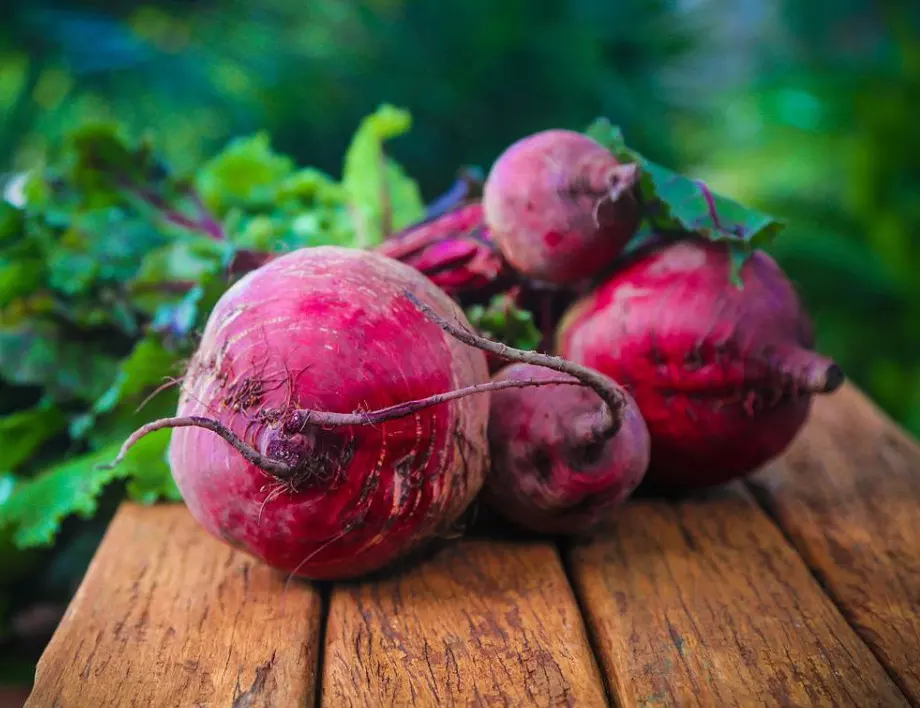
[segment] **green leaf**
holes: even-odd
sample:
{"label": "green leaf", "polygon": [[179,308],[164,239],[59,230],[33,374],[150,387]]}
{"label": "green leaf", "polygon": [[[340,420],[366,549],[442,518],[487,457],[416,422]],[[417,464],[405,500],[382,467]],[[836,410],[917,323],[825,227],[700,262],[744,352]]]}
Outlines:
{"label": "green leaf", "polygon": [[234,206],[245,206],[260,205],[270,208],[278,183],[293,172],[294,164],[290,158],[275,153],[271,148],[269,136],[263,131],[252,136],[233,139],[224,150],[205,164],[197,174],[196,183],[205,205],[219,215],[223,216]]}
{"label": "green leaf", "polygon": [[40,260],[33,258],[12,260],[5,257],[0,257],[0,309],[3,309],[18,298],[31,293],[38,289],[44,283],[45,267]]}
{"label": "green leaf", "polygon": [[727,241],[746,251],[769,244],[785,225],[770,216],[742,205],[726,196],[714,193],[704,184],[650,161],[627,146],[621,130],[605,118],[599,118],[587,129],[586,134],[606,147],[620,160],[635,162],[641,169],[639,190],[653,228],[669,231],[686,231],[695,233],[711,241]]}
{"label": "green leaf", "polygon": [[96,511],[99,498],[104,488],[115,480],[133,478],[132,488],[140,499],[148,502],[162,496],[172,499],[177,498],[175,487],[164,481],[170,472],[165,457],[169,436],[168,431],[160,431],[140,440],[116,469],[102,469],[98,466],[111,462],[118,453],[121,445],[117,442],[90,453],[75,457],[47,469],[31,479],[18,481],[5,501],[0,504],[0,529],[11,528],[15,544],[20,548],[47,546],[53,543],[63,520],[72,515],[90,519]]}
{"label": "green leaf", "polygon": [[357,221],[354,247],[367,248],[377,245],[384,239],[387,225],[393,232],[424,218],[424,206],[418,185],[404,173],[402,168],[385,154],[383,142],[408,132],[411,126],[411,117],[408,112],[384,103],[376,112],[364,118],[357,130],[345,155],[342,183],[346,190]]}
{"label": "green leaf", "polygon": [[32,408],[14,413],[0,418],[0,470],[14,470],[31,456],[42,443],[53,437],[66,428],[67,421],[65,416],[58,406],[46,400]]}
{"label": "green leaf", "polygon": [[165,379],[176,373],[178,358],[175,352],[166,350],[155,336],[149,335],[144,339],[139,341],[129,356],[120,363],[118,374],[112,386],[94,404],[93,411],[98,414],[109,412],[122,400],[132,400],[149,389],[161,385]]}
{"label": "green leaf", "polygon": [[469,307],[466,311],[469,321],[483,336],[520,349],[535,350],[543,337],[534,322],[532,313],[517,307],[509,295],[500,294],[493,297],[487,306],[477,305]]}
{"label": "green leaf", "polygon": [[94,208],[123,204],[129,198],[159,208],[187,202],[190,196],[187,182],[171,174],[167,166],[157,155],[149,137],[133,142],[119,124],[111,121],[90,121],[78,127],[68,135],[61,163],[64,169],[64,174],[84,205]]}
{"label": "green leaf", "polygon": [[13,384],[42,386],[47,394],[57,400],[81,399],[87,401],[95,400],[115,377],[117,361],[113,356],[103,353],[100,346],[67,337],[55,326],[46,321],[34,320],[16,326],[0,329],[0,377]]}
{"label": "green leaf", "polygon": [[14,241],[20,238],[22,234],[24,217],[23,212],[4,201],[0,200],[0,245],[5,245],[9,242]]}

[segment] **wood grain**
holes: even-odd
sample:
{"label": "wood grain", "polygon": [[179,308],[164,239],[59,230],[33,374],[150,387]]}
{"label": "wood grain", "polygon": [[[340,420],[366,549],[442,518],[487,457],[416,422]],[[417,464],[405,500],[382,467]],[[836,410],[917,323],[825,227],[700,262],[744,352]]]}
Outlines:
{"label": "wood grain", "polygon": [[759,500],[769,510],[862,638],[867,642],[914,704],[920,706],[920,447],[853,386],[846,386],[833,396],[817,400],[809,426],[779,463],[753,478],[751,486]]}
{"label": "wood grain", "polygon": [[671,504],[654,500],[632,502],[614,521],[612,531],[571,549],[566,558],[603,666],[619,704],[626,706],[767,706],[904,706],[906,701],[873,655],[819,588],[805,565],[743,487],[734,484],[701,498]]}
{"label": "wood grain", "polygon": [[379,706],[607,706],[602,680],[588,643],[583,623],[556,549],[546,544],[466,540],[441,551],[429,562],[401,576],[373,584],[338,585],[333,591],[327,628],[321,704],[335,708]]}
{"label": "wood grain", "polygon": [[314,701],[322,602],[318,592],[307,583],[291,582],[282,603],[283,577],[205,534],[182,506],[171,505],[148,508],[127,504],[117,513],[73,601],[38,664],[35,685],[27,707],[85,708],[89,706],[215,706],[239,708],[262,706],[306,706]]}

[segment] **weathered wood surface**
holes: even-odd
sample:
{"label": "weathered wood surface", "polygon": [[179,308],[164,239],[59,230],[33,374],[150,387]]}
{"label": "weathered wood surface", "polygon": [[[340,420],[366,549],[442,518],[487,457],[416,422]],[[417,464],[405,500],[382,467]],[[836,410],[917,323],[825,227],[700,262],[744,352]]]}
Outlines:
{"label": "weathered wood surface", "polygon": [[920,706],[920,448],[855,387],[846,385],[837,395],[817,401],[807,433],[799,438],[780,462],[754,477],[751,486],[853,626],[874,651],[913,703]]}
{"label": "weathered wood surface", "polygon": [[565,545],[565,569],[556,548],[545,541],[466,539],[405,570],[373,581],[333,586],[324,625],[321,595],[310,583],[292,582],[284,593],[284,577],[207,536],[181,506],[139,507],[128,503],[120,511],[40,663],[28,706],[339,706],[406,705],[685,706],[820,705],[889,707],[920,703],[920,449],[851,386],[818,401],[808,427],[784,458],[750,480],[684,501],[634,500],[614,519],[612,530],[592,541]]}
{"label": "weathered wood surface", "polygon": [[333,591],[327,627],[321,704],[334,708],[374,706],[607,706],[602,680],[587,639],[580,613],[555,547],[541,543],[509,543],[467,540],[438,554],[435,558],[406,574],[382,582],[340,585]]}
{"label": "weathered wood surface", "polygon": [[224,706],[238,708],[308,705],[314,699],[321,619],[321,598],[313,586],[291,582],[281,605],[283,577],[204,534],[181,505],[144,508],[129,504],[120,509],[69,608],[38,665],[35,686],[27,707],[100,708],[111,706]]}
{"label": "weathered wood surface", "polygon": [[677,503],[650,501],[632,503],[616,520],[612,533],[572,548],[568,555],[574,583],[602,664],[621,706],[752,706],[756,705],[905,706],[905,700],[874,656],[823,593],[800,558],[745,491],[734,485],[699,499]]}

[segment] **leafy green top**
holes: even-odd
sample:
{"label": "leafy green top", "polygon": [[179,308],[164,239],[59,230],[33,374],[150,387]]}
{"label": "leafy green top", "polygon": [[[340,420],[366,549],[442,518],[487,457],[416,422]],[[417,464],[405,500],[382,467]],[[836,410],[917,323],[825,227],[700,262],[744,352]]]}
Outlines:
{"label": "leafy green top", "polygon": [[532,313],[516,306],[513,299],[508,293],[494,295],[487,305],[474,305],[469,307],[466,312],[468,319],[475,329],[483,336],[519,349],[535,350],[541,340],[541,333],[535,324]]}
{"label": "leafy green top", "polygon": [[153,418],[174,414],[177,398],[175,384],[214,303],[232,282],[233,274],[271,253],[324,244],[368,247],[380,242],[388,231],[419,220],[425,212],[418,187],[384,151],[384,143],[410,129],[409,113],[385,104],[362,121],[345,156],[341,180],[274,152],[265,133],[237,139],[190,175],[176,174],[158,157],[148,136],[133,142],[114,124],[96,123],[74,129],[53,162],[27,175],[21,198],[0,202],[0,402],[0,475],[5,493],[0,498],[0,547],[11,540],[21,548],[53,543],[62,519],[72,514],[92,515],[104,485],[124,478],[130,498],[147,502],[162,498],[179,499],[165,458],[169,434],[155,434],[144,440],[115,471],[95,467],[111,459],[129,432]]}
{"label": "leafy green top", "polygon": [[736,271],[753,249],[767,245],[783,229],[783,223],[765,214],[744,206],[725,196],[713,193],[703,182],[689,178],[651,161],[627,146],[621,129],[605,118],[598,118],[587,128],[586,134],[606,147],[620,160],[634,162],[641,168],[639,194],[647,215],[647,225],[652,232],[667,234],[691,232],[710,240],[730,243],[735,257]]}

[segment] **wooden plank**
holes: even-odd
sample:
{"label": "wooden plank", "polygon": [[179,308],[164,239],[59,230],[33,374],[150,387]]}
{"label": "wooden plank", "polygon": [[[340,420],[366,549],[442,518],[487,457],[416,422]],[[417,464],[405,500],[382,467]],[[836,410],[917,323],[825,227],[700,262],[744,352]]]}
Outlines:
{"label": "wooden plank", "polygon": [[555,547],[535,542],[512,543],[469,539],[444,549],[425,564],[378,583],[340,584],[333,589],[326,635],[321,705],[337,708],[373,706],[603,706],[607,704],[601,677],[588,642],[584,625]]}
{"label": "wooden plank", "polygon": [[126,504],[117,513],[80,587],[38,665],[35,684],[27,706],[78,708],[90,706],[305,706],[313,703],[321,619],[321,597],[311,585],[292,581],[281,604],[284,577],[209,536],[197,526],[183,506],[169,505],[147,508]]}
{"label": "wooden plank", "polygon": [[857,636],[816,583],[804,563],[741,485],[734,484],[702,497],[671,504],[655,500],[635,501],[613,520],[611,532],[572,547],[566,556],[604,671],[621,706],[676,705],[684,706],[821,705],[869,707],[905,705],[905,700],[867,646]]}
{"label": "wooden plank", "polygon": [[920,705],[920,447],[853,386],[846,386],[833,396],[817,400],[809,426],[779,463],[753,478],[751,486],[860,635],[867,642],[914,704]]}

